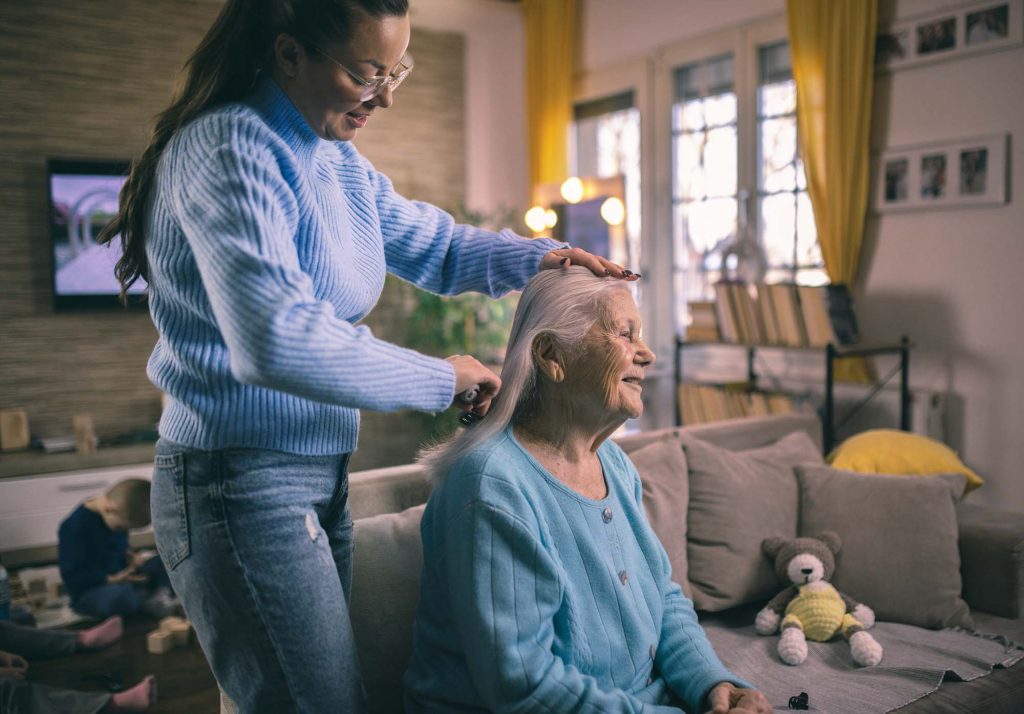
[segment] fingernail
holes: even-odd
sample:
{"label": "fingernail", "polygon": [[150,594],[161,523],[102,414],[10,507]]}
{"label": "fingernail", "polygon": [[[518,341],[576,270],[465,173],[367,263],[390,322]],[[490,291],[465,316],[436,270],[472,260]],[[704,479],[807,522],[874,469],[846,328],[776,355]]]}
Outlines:
{"label": "fingernail", "polygon": [[559,262],[560,265],[564,265],[568,260],[568,257],[563,257]]}

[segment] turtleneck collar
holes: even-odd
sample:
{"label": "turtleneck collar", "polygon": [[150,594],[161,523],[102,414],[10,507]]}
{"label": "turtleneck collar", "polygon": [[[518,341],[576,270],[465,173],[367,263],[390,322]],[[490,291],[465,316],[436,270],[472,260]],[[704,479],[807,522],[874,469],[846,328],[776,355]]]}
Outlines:
{"label": "turtleneck collar", "polygon": [[268,124],[289,146],[298,155],[310,159],[322,144],[331,143],[317,136],[304,117],[285,92],[268,74],[260,78],[249,103],[264,117]]}

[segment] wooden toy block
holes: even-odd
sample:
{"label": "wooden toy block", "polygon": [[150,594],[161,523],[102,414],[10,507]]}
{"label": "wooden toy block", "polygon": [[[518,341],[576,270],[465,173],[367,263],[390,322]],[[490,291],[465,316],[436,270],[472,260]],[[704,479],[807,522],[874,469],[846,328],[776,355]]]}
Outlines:
{"label": "wooden toy block", "polygon": [[171,636],[174,646],[179,647],[188,645],[190,641],[191,631],[191,623],[183,619],[178,619],[178,621],[170,625],[168,630]]}
{"label": "wooden toy block", "polygon": [[61,582],[57,581],[48,581],[47,586],[47,593],[50,600],[57,600],[63,595],[63,586]]}
{"label": "wooden toy block", "polygon": [[159,629],[167,631],[171,631],[172,627],[179,622],[184,622],[183,618],[176,616],[169,616],[162,618],[159,622]]}
{"label": "wooden toy block", "polygon": [[47,587],[47,582],[45,578],[39,577],[29,579],[25,585],[25,590],[28,595],[34,596],[46,593]]}
{"label": "wooden toy block", "polygon": [[163,654],[171,650],[174,645],[171,634],[164,630],[158,629],[151,632],[147,635],[147,648],[150,653],[155,654]]}

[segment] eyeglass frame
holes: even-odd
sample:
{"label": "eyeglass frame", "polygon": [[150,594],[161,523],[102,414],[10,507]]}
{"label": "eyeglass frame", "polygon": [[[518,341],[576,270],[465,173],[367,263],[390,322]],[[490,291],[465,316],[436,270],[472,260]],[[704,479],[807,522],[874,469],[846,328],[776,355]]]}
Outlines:
{"label": "eyeglass frame", "polygon": [[342,69],[363,88],[363,93],[359,99],[364,102],[369,101],[388,89],[395,91],[400,84],[404,81],[413,70],[415,65],[411,54],[406,53],[398,64],[405,69],[397,75],[375,75],[367,79],[349,69],[318,46],[312,44],[313,48],[327,59]]}

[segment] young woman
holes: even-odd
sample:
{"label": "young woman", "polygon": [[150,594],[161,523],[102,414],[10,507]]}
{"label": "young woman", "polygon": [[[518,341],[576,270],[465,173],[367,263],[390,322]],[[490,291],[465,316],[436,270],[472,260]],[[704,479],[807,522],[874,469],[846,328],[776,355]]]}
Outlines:
{"label": "young woman", "polygon": [[643,413],[641,381],[655,357],[641,338],[640,319],[630,292],[622,282],[596,277],[583,268],[535,275],[525,290],[515,316],[503,371],[503,389],[486,418],[424,458],[436,482],[422,520],[424,568],[411,663],[405,678],[407,712],[594,712],[630,714],[696,712],[770,714],[771,708],[762,694],[724,668],[699,625],[692,604],[671,579],[668,557],[644,515],[640,478],[630,460],[608,437],[627,420]]}
{"label": "young woman", "polygon": [[387,271],[430,291],[449,295],[471,289],[496,296],[521,287],[539,269],[579,263],[600,274],[628,277],[619,265],[549,240],[528,241],[508,231],[496,234],[461,225],[435,206],[404,199],[349,143],[375,113],[392,105],[393,93],[412,71],[407,0],[229,0],[186,67],[182,94],[158,117],[151,143],[136,163],[122,195],[120,215],[105,235],[121,234],[125,253],[117,272],[123,286],[146,278],[150,310],[160,335],[147,374],[169,397],[161,422],[153,490],[153,514],[157,545],[219,683],[244,712],[360,712],[361,688],[346,604],[351,574],[352,527],[347,500],[347,457],[357,447],[358,409],[442,411],[458,395],[478,384],[476,411],[484,414],[500,386],[499,378],[468,355],[434,359],[377,339],[357,322],[374,307]]}

